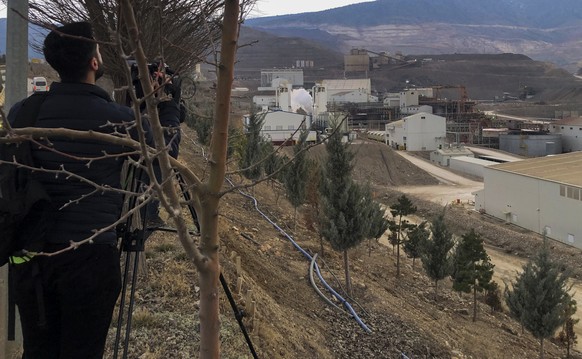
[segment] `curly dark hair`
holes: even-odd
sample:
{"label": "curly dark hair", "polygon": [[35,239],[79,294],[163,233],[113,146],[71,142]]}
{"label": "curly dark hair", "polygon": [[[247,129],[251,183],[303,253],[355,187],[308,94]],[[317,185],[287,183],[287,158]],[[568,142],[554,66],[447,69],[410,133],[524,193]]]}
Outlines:
{"label": "curly dark hair", "polygon": [[[43,50],[46,61],[58,72],[62,82],[78,82],[84,78],[88,72],[90,60],[96,55],[97,44],[94,40],[92,25],[88,22],[73,22],[54,29],[46,37],[44,43]],[[82,38],[90,39],[89,41],[81,39]]]}

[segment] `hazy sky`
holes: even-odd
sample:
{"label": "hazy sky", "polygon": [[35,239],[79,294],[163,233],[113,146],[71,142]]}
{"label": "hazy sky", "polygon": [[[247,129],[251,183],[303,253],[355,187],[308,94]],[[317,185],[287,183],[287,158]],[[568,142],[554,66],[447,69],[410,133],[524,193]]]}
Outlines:
{"label": "hazy sky", "polygon": [[[297,13],[318,11],[362,2],[373,1],[371,0],[257,0],[257,3],[251,17],[269,16],[276,15],[281,15]],[[6,6],[0,3],[0,17],[6,17]]]}
{"label": "hazy sky", "polygon": [[372,1],[370,0],[257,0],[254,13],[253,12],[252,17],[265,16],[280,15],[324,10],[362,2]]}

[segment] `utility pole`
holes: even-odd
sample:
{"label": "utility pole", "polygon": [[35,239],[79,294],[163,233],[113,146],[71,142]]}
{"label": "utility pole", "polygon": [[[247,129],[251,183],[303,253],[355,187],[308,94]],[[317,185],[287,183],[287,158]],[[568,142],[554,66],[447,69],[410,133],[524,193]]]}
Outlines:
{"label": "utility pole", "polygon": [[[6,74],[4,111],[7,114],[11,106],[27,96],[28,44],[28,0],[7,0],[7,9],[6,58]],[[0,270],[0,358],[13,358],[20,349],[22,341],[19,329],[17,331],[16,340],[8,341],[8,265],[4,265]]]}

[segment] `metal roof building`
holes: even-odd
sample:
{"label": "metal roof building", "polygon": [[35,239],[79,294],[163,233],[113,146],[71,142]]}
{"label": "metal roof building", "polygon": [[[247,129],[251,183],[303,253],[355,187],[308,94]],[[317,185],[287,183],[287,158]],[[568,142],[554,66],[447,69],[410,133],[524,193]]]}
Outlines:
{"label": "metal roof building", "polygon": [[582,249],[582,228],[579,224],[582,219],[582,151],[570,153],[499,164],[484,168],[484,189],[475,193],[475,208],[481,212],[486,213],[511,223],[559,241]]}

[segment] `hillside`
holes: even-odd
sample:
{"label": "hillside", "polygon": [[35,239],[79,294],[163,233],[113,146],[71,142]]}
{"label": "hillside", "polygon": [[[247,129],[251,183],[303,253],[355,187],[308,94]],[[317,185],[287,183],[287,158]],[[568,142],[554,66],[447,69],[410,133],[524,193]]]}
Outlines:
{"label": "hillside", "polygon": [[[365,242],[350,252],[352,276],[355,293],[349,302],[373,332],[367,335],[353,319],[323,302],[309,284],[309,261],[284,237],[256,211],[248,199],[234,192],[223,198],[220,213],[221,256],[223,273],[239,305],[249,311],[251,301],[256,302],[256,314],[253,320],[245,319],[260,358],[396,358],[405,352],[409,357],[452,358],[529,358],[537,356],[538,342],[528,334],[522,334],[519,324],[509,318],[505,313],[492,312],[481,302],[478,322],[473,323],[469,312],[471,300],[450,291],[450,283],[441,283],[438,298],[434,298],[434,290],[418,264],[413,268],[410,259],[403,259],[402,277],[396,281],[392,249],[374,242]],[[155,233],[146,244],[147,276],[140,276],[129,357],[149,359],[168,358],[191,358],[197,355],[197,300],[196,274],[192,264],[186,258],[175,237],[170,233]],[[391,190],[391,183],[434,184],[434,179],[422,173],[381,144],[370,144],[365,147],[353,146],[357,153],[355,173],[361,180],[375,181],[385,177],[376,170],[380,158],[386,157],[392,180],[375,184],[377,199],[386,204],[392,203],[398,194]],[[488,244],[527,258],[540,243],[539,238],[457,207],[452,207],[445,213],[451,229],[458,235],[471,226],[483,233]],[[293,210],[278,188],[263,182],[251,192],[257,197],[260,209],[295,238],[297,244],[310,253],[321,252],[318,234],[308,229],[303,215],[293,232]],[[222,334],[223,358],[251,358],[224,294],[221,292]],[[323,260],[318,261],[326,281],[339,290],[343,279],[341,255],[325,245]],[[180,160],[186,163],[198,173],[204,173],[205,164],[194,134],[185,127]],[[577,278],[582,278],[582,264],[577,260],[580,252],[554,244],[553,251],[565,264],[572,265]],[[421,217],[430,218],[443,209],[438,206],[414,197]],[[546,343],[546,357],[556,358],[564,354],[554,343]],[[323,148],[315,147],[314,157],[323,157]],[[235,262],[239,255],[242,270],[237,273]],[[240,279],[242,284],[240,294],[236,286]],[[306,207],[299,210],[306,215]]]}
{"label": "hillside", "polygon": [[[582,80],[554,64],[534,60],[527,56],[516,54],[454,54],[434,55],[428,54],[408,55],[405,59],[413,63],[409,66],[387,66],[364,73],[345,73],[343,66],[343,54],[304,39],[280,37],[246,27],[242,27],[240,44],[252,44],[240,48],[237,55],[238,61],[235,69],[240,85],[255,89],[260,85],[260,69],[293,67],[297,59],[313,60],[315,67],[303,69],[306,84],[332,78],[359,78],[367,76],[371,78],[373,91],[380,93],[389,92],[397,92],[408,86],[422,87],[444,85],[462,85],[466,87],[469,98],[476,100],[493,100],[495,96],[502,97],[504,92],[517,96],[521,88],[526,85],[536,93],[529,101],[553,104],[571,104],[572,109],[582,110]],[[443,97],[458,98],[459,93],[443,94]],[[553,116],[553,109],[548,109],[549,113]]]}
{"label": "hillside", "polygon": [[300,36],[319,41],[344,52],[353,47],[364,48],[374,51],[400,52],[407,54],[482,53],[523,53],[537,60],[553,62],[561,66],[567,66],[571,72],[577,68],[577,64],[582,58],[582,49],[578,44],[582,29],[582,9],[576,0],[547,1],[505,0],[482,1],[476,0],[463,1],[457,0],[446,0],[437,2],[426,0],[412,0],[404,2],[393,0],[376,0],[318,12],[252,19],[246,20],[246,25],[281,36],[295,37]]}

